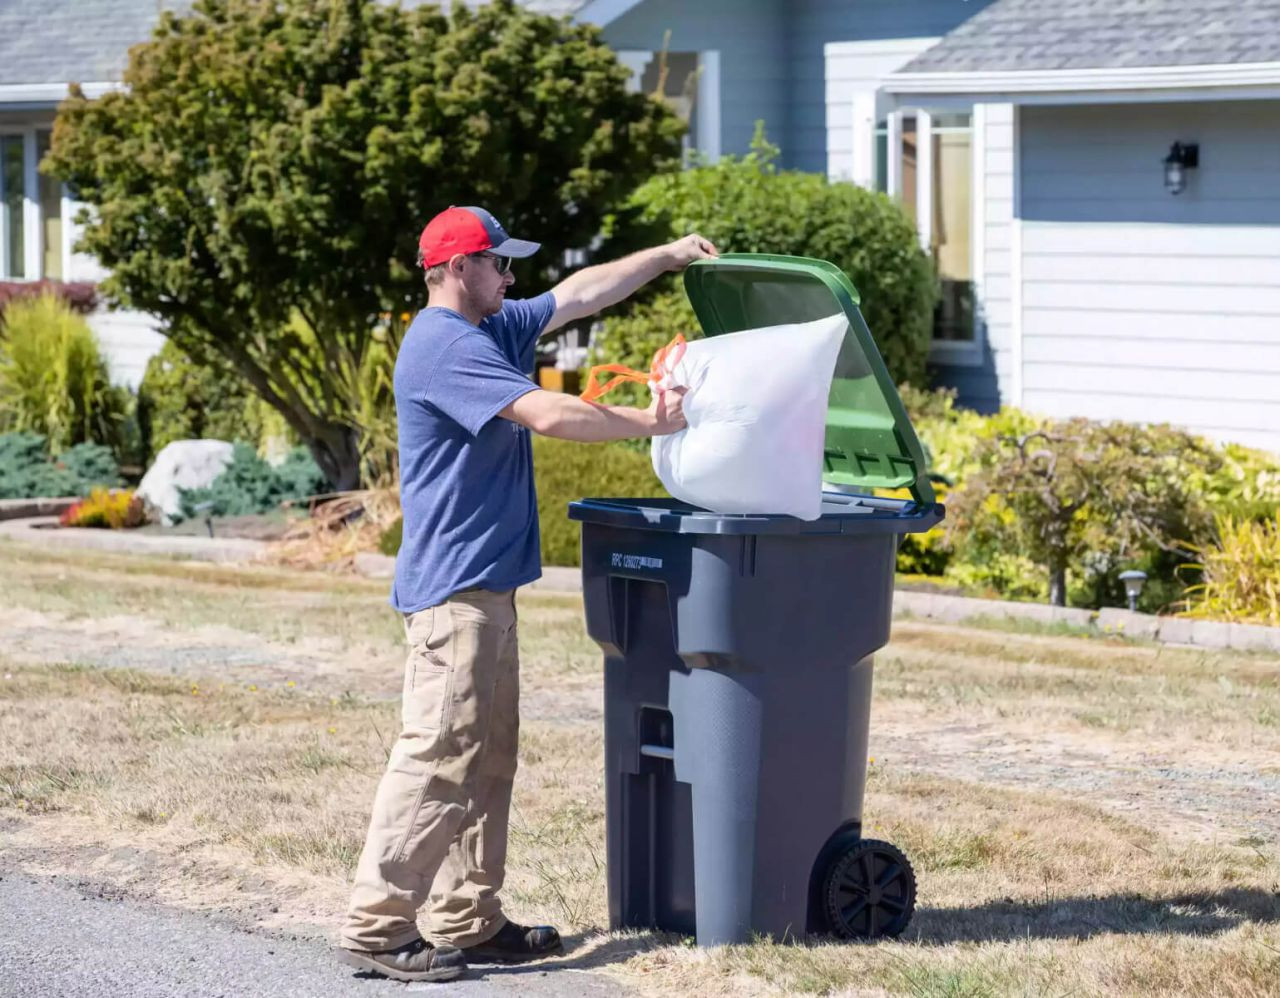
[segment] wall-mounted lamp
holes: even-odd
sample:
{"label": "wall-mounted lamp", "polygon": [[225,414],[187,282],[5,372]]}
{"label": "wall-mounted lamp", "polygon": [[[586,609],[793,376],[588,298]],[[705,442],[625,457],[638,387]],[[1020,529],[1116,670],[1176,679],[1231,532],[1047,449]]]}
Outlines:
{"label": "wall-mounted lamp", "polygon": [[1177,195],[1186,188],[1186,170],[1198,167],[1198,143],[1183,143],[1174,141],[1168,156],[1163,160],[1164,168],[1164,181],[1166,189],[1172,194]]}

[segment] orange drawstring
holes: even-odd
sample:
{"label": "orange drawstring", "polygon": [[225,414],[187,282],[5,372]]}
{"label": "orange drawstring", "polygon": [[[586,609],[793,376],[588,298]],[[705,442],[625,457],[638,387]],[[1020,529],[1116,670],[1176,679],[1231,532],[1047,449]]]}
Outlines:
{"label": "orange drawstring", "polygon": [[[682,358],[687,342],[683,334],[677,334],[673,340],[656,352],[648,372],[639,371],[619,364],[597,365],[589,369],[587,388],[579,395],[582,400],[590,402],[598,399],[619,385],[628,382],[643,384],[660,381]],[[597,381],[598,376],[605,373],[617,375],[602,385]]]}

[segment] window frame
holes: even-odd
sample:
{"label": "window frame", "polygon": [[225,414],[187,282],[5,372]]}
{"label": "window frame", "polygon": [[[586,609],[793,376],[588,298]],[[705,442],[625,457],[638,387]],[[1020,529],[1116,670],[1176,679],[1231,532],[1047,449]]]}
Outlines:
{"label": "window frame", "polygon": [[[954,113],[959,110],[970,115],[970,257],[972,269],[973,299],[971,335],[967,340],[935,340],[931,336],[928,363],[939,366],[974,367],[983,366],[986,349],[986,333],[982,315],[982,291],[984,266],[985,189],[982,104],[975,103],[965,109],[947,108],[945,113]],[[917,157],[915,219],[920,244],[925,253],[931,253],[932,226],[934,205],[933,116],[927,106],[899,105],[888,116],[888,195],[901,199],[902,121],[913,116],[916,122],[916,153]],[[873,122],[871,140],[875,141],[875,126]]]}
{"label": "window frame", "polygon": [[[72,204],[65,183],[59,183],[59,201],[62,221],[59,251],[62,275],[47,279],[44,271],[44,219],[40,201],[40,187],[41,175],[38,170],[38,133],[52,131],[52,121],[45,123],[0,123],[0,137],[21,137],[23,153],[23,276],[13,275],[6,238],[0,238],[0,281],[23,283],[46,279],[68,281],[71,261],[70,238]],[[0,234],[8,231],[9,211],[3,189],[4,177],[0,172]]]}
{"label": "window frame", "polygon": [[930,182],[927,196],[929,212],[928,220],[930,228],[924,244],[927,252],[931,250],[933,213],[935,206],[933,202],[933,174],[938,165],[933,160],[933,135],[968,131],[970,140],[969,158],[970,162],[969,247],[972,293],[973,299],[969,338],[964,340],[940,340],[931,338],[929,359],[931,363],[952,366],[978,366],[982,363],[983,347],[983,325],[980,318],[980,301],[981,275],[984,262],[981,255],[983,251],[982,227],[985,223],[985,211],[981,202],[984,161],[980,153],[979,118],[976,106],[967,112],[969,119],[967,127],[939,124],[931,115],[929,125],[928,155],[930,160]]}

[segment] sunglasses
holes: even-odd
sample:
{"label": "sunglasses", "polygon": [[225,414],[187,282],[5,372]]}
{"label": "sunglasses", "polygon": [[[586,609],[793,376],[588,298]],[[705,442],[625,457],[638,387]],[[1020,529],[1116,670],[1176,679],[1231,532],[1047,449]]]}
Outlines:
{"label": "sunglasses", "polygon": [[510,272],[512,265],[512,258],[490,253],[486,251],[470,254],[475,257],[484,258],[493,261],[496,272],[500,275],[504,275]]}

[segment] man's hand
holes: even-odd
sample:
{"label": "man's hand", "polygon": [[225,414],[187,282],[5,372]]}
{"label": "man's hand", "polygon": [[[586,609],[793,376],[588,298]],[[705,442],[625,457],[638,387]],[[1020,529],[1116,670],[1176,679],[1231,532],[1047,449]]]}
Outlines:
{"label": "man's hand", "polygon": [[715,258],[720,254],[715,246],[708,240],[695,233],[668,244],[665,248],[671,259],[667,270],[674,271],[682,270],[695,260]]}
{"label": "man's hand", "polygon": [[677,388],[660,390],[649,407],[648,413],[653,420],[653,436],[659,436],[674,433],[686,428],[687,424],[683,411],[683,397],[687,389]]}

